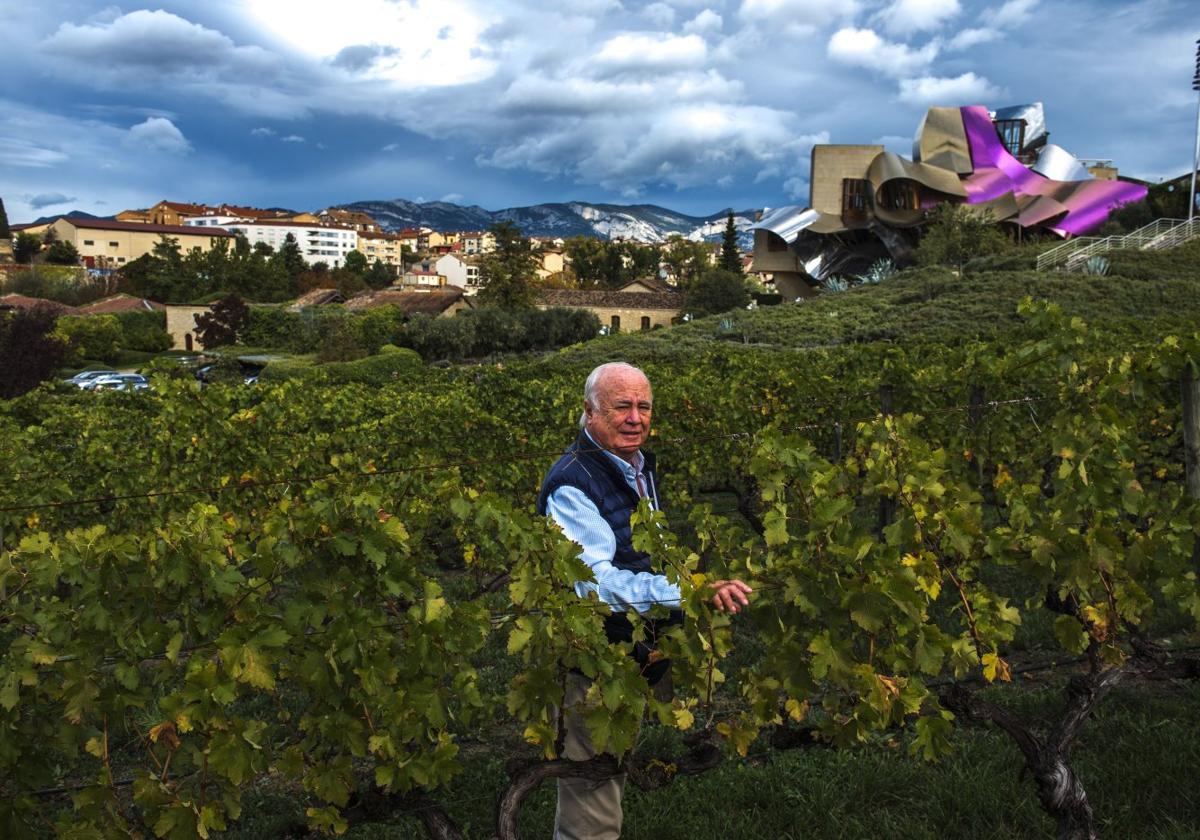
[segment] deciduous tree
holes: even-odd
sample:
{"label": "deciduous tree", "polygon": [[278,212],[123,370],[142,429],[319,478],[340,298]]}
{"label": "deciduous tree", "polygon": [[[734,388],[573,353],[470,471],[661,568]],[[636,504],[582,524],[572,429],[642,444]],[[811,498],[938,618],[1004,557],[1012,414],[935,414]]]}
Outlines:
{"label": "deciduous tree", "polygon": [[684,288],[706,268],[710,266],[709,249],[705,243],[690,241],[679,235],[671,235],[662,253],[662,261],[679,286]]}
{"label": "deciduous tree", "polygon": [[61,364],[67,349],[65,343],[54,334],[56,319],[55,311],[46,305],[30,309],[0,314],[0,398],[12,398],[25,393],[50,377]]}
{"label": "deciduous tree", "polygon": [[929,222],[922,233],[921,241],[917,251],[918,262],[923,265],[944,265],[954,268],[961,275],[966,264],[970,259],[1000,253],[1011,247],[1010,241],[999,229],[986,212],[979,214],[959,205],[945,203],[937,206],[931,213]]}
{"label": "deciduous tree", "polygon": [[26,264],[31,262],[40,251],[42,243],[41,238],[34,234],[22,232],[17,235],[13,248],[14,262]]}
{"label": "deciduous tree", "polygon": [[496,239],[496,249],[485,256],[480,264],[480,279],[482,286],[478,298],[481,304],[504,309],[524,309],[532,307],[535,296],[533,285],[537,260],[530,248],[528,239],[522,236],[519,228],[512,221],[501,221],[489,229]]}
{"label": "deciduous tree", "polygon": [[685,290],[682,310],[694,316],[708,315],[746,307],[752,298],[745,278],[740,271],[732,272],[719,268],[714,268],[701,272],[698,276]]}
{"label": "deciduous tree", "polygon": [[80,255],[73,243],[65,241],[56,241],[47,249],[45,260],[48,263],[58,265],[68,265],[72,266],[77,265],[80,261]]}
{"label": "deciduous tree", "polygon": [[349,271],[360,276],[366,273],[368,266],[367,258],[360,252],[356,250],[351,250],[346,254],[344,262],[344,267]]}
{"label": "deciduous tree", "polygon": [[231,295],[214,303],[209,312],[194,316],[200,343],[206,348],[222,346],[235,343],[247,326],[249,319],[249,311],[244,301],[236,295]]}

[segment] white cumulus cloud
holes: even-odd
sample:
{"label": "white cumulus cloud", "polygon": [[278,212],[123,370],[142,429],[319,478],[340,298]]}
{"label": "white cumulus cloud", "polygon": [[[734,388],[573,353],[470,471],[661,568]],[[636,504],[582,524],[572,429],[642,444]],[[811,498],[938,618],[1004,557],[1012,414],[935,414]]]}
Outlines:
{"label": "white cumulus cloud", "polygon": [[1038,4],[1038,0],[1009,0],[998,9],[985,13],[985,19],[995,27],[1008,27],[1020,25],[1030,19],[1032,11]]}
{"label": "white cumulus cloud", "polygon": [[939,51],[939,44],[934,40],[917,50],[906,44],[886,41],[872,30],[848,27],[839,30],[831,37],[827,50],[829,57],[836,61],[849,65],[867,68],[888,76],[900,78],[911,76],[923,70],[935,60]]}
{"label": "white cumulus cloud", "polygon": [[958,0],[896,0],[879,13],[878,17],[888,32],[901,36],[939,28],[946,22],[960,13],[961,9]]}
{"label": "white cumulus cloud", "polygon": [[132,126],[126,136],[126,145],[177,155],[186,154],[192,150],[191,145],[180,130],[168,119],[160,117],[150,117],[142,123]]}
{"label": "white cumulus cloud", "polygon": [[704,9],[693,18],[685,23],[683,27],[684,32],[703,36],[704,35],[719,33],[722,29],[724,21],[721,15],[711,9]]}
{"label": "white cumulus cloud", "polygon": [[644,17],[654,25],[662,29],[667,29],[674,25],[675,19],[675,11],[670,5],[660,2],[656,2],[645,7],[642,11],[642,16]]}
{"label": "white cumulus cloud", "polygon": [[915,105],[931,105],[950,106],[984,104],[1002,95],[1001,91],[992,85],[990,81],[969,71],[953,78],[928,76],[900,81],[900,100]]}
{"label": "white cumulus cloud", "polygon": [[707,47],[703,39],[696,35],[677,36],[657,33],[622,33],[608,40],[596,54],[595,61],[604,68],[613,72],[674,70],[698,66],[704,62],[707,54]]}
{"label": "white cumulus cloud", "polygon": [[851,18],[861,10],[861,4],[856,0],[743,0],[739,10],[739,16],[751,20],[770,20],[798,25],[820,26],[839,20]]}
{"label": "white cumulus cloud", "polygon": [[990,42],[1001,37],[1001,32],[995,29],[985,27],[983,28],[969,28],[961,31],[951,38],[947,45],[950,50],[965,50],[982,43]]}

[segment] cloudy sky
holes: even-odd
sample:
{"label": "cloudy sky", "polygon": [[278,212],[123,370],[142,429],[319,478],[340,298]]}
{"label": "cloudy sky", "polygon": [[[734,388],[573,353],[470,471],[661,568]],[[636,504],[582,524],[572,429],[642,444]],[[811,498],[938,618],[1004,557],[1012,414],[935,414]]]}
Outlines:
{"label": "cloudy sky", "polygon": [[814,143],[881,143],[908,155],[914,129],[928,105],[1044,103],[1052,140],[1080,157],[1113,159],[1124,173],[1153,180],[1187,172],[1194,143],[1196,99],[1190,88],[1197,36],[1195,0],[1010,0],[996,4],[964,0],[506,0],[217,0],[137,6],[72,0],[1,4],[0,194],[14,223],[74,208],[104,215],[166,199],[312,209],[362,199],[445,200],[494,208],[563,200],[654,203],[693,213],[807,202],[809,152]]}

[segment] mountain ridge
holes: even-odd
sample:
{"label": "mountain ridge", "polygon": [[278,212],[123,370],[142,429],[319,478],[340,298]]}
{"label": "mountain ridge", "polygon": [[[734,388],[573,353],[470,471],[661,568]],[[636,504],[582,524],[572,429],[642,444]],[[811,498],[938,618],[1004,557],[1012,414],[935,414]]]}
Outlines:
{"label": "mountain ridge", "polygon": [[[389,200],[364,200],[338,205],[340,209],[364,212],[376,219],[384,230],[391,232],[413,227],[428,227],[438,230],[483,230],[500,221],[514,221],[525,236],[567,237],[581,235],[609,239],[633,239],[645,242],[661,242],[676,234],[695,241],[717,241],[722,237],[730,207],[706,216],[693,216],[652,204],[622,205],[576,201],[547,203],[489,211],[477,205],[462,205],[440,201],[420,203],[398,198]],[[734,211],[735,223],[742,241],[752,237],[750,230],[760,209]]]}

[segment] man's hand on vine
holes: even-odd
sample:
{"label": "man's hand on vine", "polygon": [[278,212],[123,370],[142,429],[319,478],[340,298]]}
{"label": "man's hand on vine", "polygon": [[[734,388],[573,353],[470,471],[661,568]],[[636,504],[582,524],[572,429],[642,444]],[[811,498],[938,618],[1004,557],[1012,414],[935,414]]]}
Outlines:
{"label": "man's hand on vine", "polygon": [[748,595],[753,591],[751,587],[739,580],[720,580],[712,582],[708,586],[712,591],[711,602],[716,609],[734,614],[738,613],[742,607],[749,605]]}

